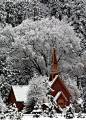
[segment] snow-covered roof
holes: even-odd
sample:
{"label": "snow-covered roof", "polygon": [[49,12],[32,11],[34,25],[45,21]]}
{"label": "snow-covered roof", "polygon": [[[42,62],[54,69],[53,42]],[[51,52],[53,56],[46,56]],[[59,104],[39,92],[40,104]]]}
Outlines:
{"label": "snow-covered roof", "polygon": [[55,107],[61,111],[63,111],[63,109],[58,105]]}
{"label": "snow-covered roof", "polygon": [[22,85],[24,86],[20,85],[14,85],[12,86],[13,90],[16,100],[17,101],[21,101],[25,102],[27,97],[28,89],[29,91],[29,86],[27,85]]}
{"label": "snow-covered roof", "polygon": [[61,91],[57,92],[57,93],[54,98],[55,103],[56,101],[61,94],[63,94],[63,95],[67,101],[68,101],[63,92]]}
{"label": "snow-covered roof", "polygon": [[59,76],[60,75],[56,75],[54,79],[48,84],[53,88],[54,87],[52,87],[54,82],[57,80],[59,80],[59,81],[63,87],[70,97],[71,97],[71,95],[69,91]]}
{"label": "snow-covered roof", "polygon": [[58,104],[58,108],[61,112],[62,110],[62,109]]}
{"label": "snow-covered roof", "polygon": [[52,81],[52,85],[58,76],[57,74],[53,80]]}
{"label": "snow-covered roof", "polygon": [[54,98],[54,101],[56,101],[60,95],[61,93],[61,91],[57,92],[57,93]]}
{"label": "snow-covered roof", "polygon": [[58,76],[57,74],[52,81],[49,81],[49,86],[51,86],[54,82]]}

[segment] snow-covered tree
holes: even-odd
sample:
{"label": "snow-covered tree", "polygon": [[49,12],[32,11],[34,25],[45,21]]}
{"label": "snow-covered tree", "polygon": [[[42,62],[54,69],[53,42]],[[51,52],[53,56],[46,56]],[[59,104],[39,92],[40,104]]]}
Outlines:
{"label": "snow-covered tree", "polygon": [[33,111],[31,112],[33,115],[33,117],[40,117],[40,116],[42,113],[43,112],[41,104],[37,103],[34,107]]}
{"label": "snow-covered tree", "polygon": [[79,113],[81,110],[80,106],[76,100],[73,102],[73,106],[75,109],[75,113]]}
{"label": "snow-covered tree", "polygon": [[[59,72],[60,74],[64,72],[64,73],[68,73],[71,75],[74,73],[72,72],[75,68],[74,66],[77,64],[79,59],[81,60],[79,56],[80,50],[81,50],[80,45],[80,39],[76,37],[75,32],[74,34],[73,28],[68,25],[64,22],[60,22],[56,19],[54,18],[50,20],[48,19],[43,19],[40,21],[36,21],[34,22],[26,20],[24,23],[14,30],[17,36],[17,30],[18,32],[18,37],[23,43],[23,48],[25,43],[25,49],[23,49],[24,54],[27,59],[30,60],[31,64],[34,65],[34,66],[39,74],[49,74],[50,70],[51,69],[49,67],[51,62],[52,48],[55,43],[55,45],[58,57],[59,66]],[[15,43],[18,44],[18,40],[17,42],[15,39]],[[20,43],[22,45],[22,44],[19,41],[19,45]],[[23,38],[22,40],[22,36],[23,34]],[[24,30],[23,28],[24,25]],[[52,30],[51,28],[52,26]],[[21,31],[22,29],[22,33]],[[20,37],[19,35],[20,33]],[[77,43],[78,41],[78,45]],[[42,65],[41,63],[42,61]]]}
{"label": "snow-covered tree", "polygon": [[[50,96],[51,92],[55,91],[50,87],[49,82],[47,79],[45,82],[45,86],[47,89],[47,95],[46,93],[48,100],[47,105],[48,105],[46,109],[45,108],[43,116],[52,118],[53,117],[57,117],[56,112],[57,114],[56,109],[57,107],[59,110],[60,105],[59,107],[55,101],[54,102],[54,98],[51,94]],[[61,107],[60,110],[62,110]],[[45,104],[45,103],[44,102],[44,104]]]}
{"label": "snow-covered tree", "polygon": [[2,113],[6,111],[6,106],[3,101],[0,93],[0,113]]}
{"label": "snow-covered tree", "polygon": [[[9,60],[13,61],[11,66],[15,66],[15,68],[18,67],[17,69],[21,68],[21,69],[23,68],[25,72],[26,68],[29,72],[29,73],[33,71],[33,67],[40,73],[38,74],[46,75],[44,74],[49,75],[50,69],[50,63],[51,59],[52,51],[53,44],[55,44],[58,57],[59,66],[59,73],[68,72],[68,70],[70,75],[74,74],[73,73],[72,71],[75,69],[75,65],[79,62],[80,63],[81,58],[79,57],[80,47],[80,39],[76,37],[75,32],[74,34],[73,28],[68,25],[67,26],[65,22],[60,22],[54,18],[50,20],[48,19],[44,19],[40,21],[36,21],[34,22],[30,20],[30,21],[27,20],[22,24],[14,29],[10,28],[13,34],[14,42],[12,42],[11,50],[9,58]],[[5,29],[4,32],[6,31],[6,33],[8,29]],[[28,66],[28,68],[25,67]],[[52,30],[51,28],[52,25]],[[78,45],[77,43],[78,41]],[[15,58],[14,56],[15,54]],[[42,65],[41,63],[42,61]],[[22,67],[21,65],[22,63]],[[76,74],[78,74],[77,72]],[[14,31],[16,32],[13,32]],[[82,71],[81,72],[82,74]]]}
{"label": "snow-covered tree", "polygon": [[85,115],[82,115],[82,112],[80,111],[77,116],[77,118],[85,118]]}
{"label": "snow-covered tree", "polygon": [[75,80],[76,79],[70,78],[71,77],[67,74],[63,75],[65,74],[62,75],[62,80],[63,80],[66,86],[70,92],[72,96],[71,100],[72,100],[73,103],[76,99],[77,101],[80,95],[80,91],[78,90],[77,83]]}
{"label": "snow-covered tree", "polygon": [[8,110],[8,115],[9,119],[14,120],[12,119],[19,120],[17,119],[21,120],[22,116],[23,118],[23,113],[19,112],[18,111],[18,107],[17,109],[15,102],[13,105],[9,105],[8,108],[7,112]]}
{"label": "snow-covered tree", "polygon": [[47,110],[44,110],[44,116],[51,117],[49,118],[57,117],[56,114],[57,113],[55,109],[59,107],[54,101],[54,97],[50,95],[46,96],[48,97],[48,102],[49,106],[45,109]]}
{"label": "snow-covered tree", "polygon": [[71,103],[70,106],[67,107],[66,114],[66,118],[74,118],[74,114],[75,112],[73,107]]}
{"label": "snow-covered tree", "polygon": [[[56,112],[55,108],[58,108],[58,106],[54,101],[53,95],[52,97],[50,94],[53,90],[54,92],[54,90],[50,88],[48,79],[46,77],[42,76],[39,77],[37,76],[36,75],[33,81],[31,81],[32,85],[29,89],[26,106],[27,113],[28,112],[30,111],[27,111],[33,109],[31,113],[33,114],[33,117],[40,117],[40,115],[51,117],[56,117]],[[48,104],[47,108],[48,109],[44,110],[42,105],[44,104]],[[33,98],[34,102],[34,105],[32,101],[30,102],[30,99]],[[41,82],[36,82],[40,80],[41,80]],[[36,88],[31,87],[33,86],[35,87],[36,85]],[[41,93],[39,92],[40,90],[41,92]],[[30,90],[31,88],[31,92]],[[31,105],[29,104],[31,103]],[[31,107],[33,108],[30,108]]]}
{"label": "snow-covered tree", "polygon": [[21,0],[23,1],[19,0],[14,0],[16,1],[10,0],[11,1],[7,0],[3,0],[5,1],[0,1],[0,22],[5,24],[7,23],[12,25],[13,27],[18,25],[21,24],[22,21],[28,18],[30,18],[34,20],[37,20],[42,18],[43,17],[47,16],[49,13],[49,11],[47,5],[45,5],[38,0],[26,0],[28,1]]}
{"label": "snow-covered tree", "polygon": [[25,103],[27,113],[29,113],[33,110],[35,105],[36,105],[37,102],[41,104],[41,102],[44,103],[48,101],[46,94],[47,93],[47,89],[45,87],[45,83],[44,83],[47,78],[44,76],[35,76],[35,78],[34,76],[30,82],[29,81],[29,86],[27,99],[26,104]]}
{"label": "snow-covered tree", "polygon": [[86,33],[85,27],[86,17],[85,18],[86,14],[86,0],[49,0],[49,1],[45,3],[48,5],[51,17],[52,16],[54,16],[60,20],[61,20],[65,19],[68,24],[70,22],[73,27],[74,25],[74,29],[77,34],[78,32],[78,36],[80,36],[82,40],[81,45],[84,50],[86,47],[85,43]]}
{"label": "snow-covered tree", "polygon": [[6,119],[6,117],[4,113],[2,112],[0,115],[0,119],[2,120]]}

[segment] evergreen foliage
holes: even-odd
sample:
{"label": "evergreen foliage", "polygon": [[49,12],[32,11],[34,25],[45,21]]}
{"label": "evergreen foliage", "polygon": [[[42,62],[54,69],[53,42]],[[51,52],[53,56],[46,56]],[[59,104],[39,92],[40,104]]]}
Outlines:
{"label": "evergreen foliage", "polygon": [[73,107],[71,106],[73,105],[70,105],[66,112],[66,118],[74,118],[74,112],[75,112]]}
{"label": "evergreen foliage", "polygon": [[33,111],[31,112],[33,115],[33,117],[38,117],[36,118],[40,117],[40,116],[42,113],[43,112],[42,107],[38,102],[34,107]]}
{"label": "evergreen foliage", "polygon": [[24,115],[20,112],[18,112],[18,107],[17,109],[15,102],[13,105],[9,105],[7,110],[8,112],[7,117],[8,115],[9,119],[14,120],[12,119],[19,120],[17,119],[21,120],[21,119],[23,116]]}

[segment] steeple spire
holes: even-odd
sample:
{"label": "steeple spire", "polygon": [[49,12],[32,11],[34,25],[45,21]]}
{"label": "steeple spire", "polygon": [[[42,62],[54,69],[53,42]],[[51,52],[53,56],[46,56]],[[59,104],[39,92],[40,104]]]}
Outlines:
{"label": "steeple spire", "polygon": [[54,75],[58,75],[58,64],[56,55],[55,48],[54,46],[53,48],[52,60],[51,63],[52,61],[51,66],[51,71],[49,81],[54,80],[52,79],[56,76]]}
{"label": "steeple spire", "polygon": [[53,50],[52,61],[53,64],[57,64],[57,59],[55,49],[55,47],[53,47]]}

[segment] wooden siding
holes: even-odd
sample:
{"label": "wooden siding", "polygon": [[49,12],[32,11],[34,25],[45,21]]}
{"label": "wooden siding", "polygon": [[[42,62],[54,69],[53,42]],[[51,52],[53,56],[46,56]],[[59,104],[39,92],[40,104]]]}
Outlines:
{"label": "wooden siding", "polygon": [[54,96],[58,93],[56,92],[62,91],[66,97],[68,101],[67,104],[68,106],[70,103],[70,98],[71,94],[68,94],[67,88],[64,87],[63,84],[60,83],[62,82],[60,78],[59,76],[52,85],[51,88],[54,90],[56,90],[50,94],[53,96]]}
{"label": "wooden siding", "polygon": [[21,101],[23,102],[17,101],[16,100],[12,87],[11,88],[10,93],[8,99],[8,104],[12,104],[12,106],[15,102],[17,109],[18,107],[18,111],[21,111],[23,109],[24,105],[22,104],[25,102]]}

